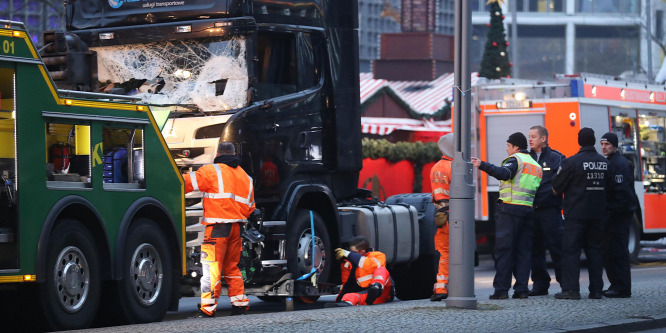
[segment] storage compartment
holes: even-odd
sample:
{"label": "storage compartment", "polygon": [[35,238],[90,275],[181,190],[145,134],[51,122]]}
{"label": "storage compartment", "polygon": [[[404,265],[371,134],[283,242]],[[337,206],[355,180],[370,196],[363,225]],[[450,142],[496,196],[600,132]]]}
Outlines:
{"label": "storage compartment", "polygon": [[[355,221],[351,228],[352,236],[362,235],[368,238],[371,247],[386,254],[387,265],[412,262],[419,257],[419,227],[417,210],[413,207],[408,205],[393,205],[377,204],[371,205],[343,207],[339,208],[342,214],[347,216],[346,221]],[[349,214],[355,214],[355,219],[349,219]]]}
{"label": "storage compartment", "polygon": [[434,220],[436,209],[432,201],[432,195],[429,193],[408,193],[406,194],[400,194],[392,196],[386,199],[386,204],[407,204],[415,207],[418,213],[419,235],[419,251],[421,255],[431,255],[438,254],[434,245],[434,237],[437,229]]}

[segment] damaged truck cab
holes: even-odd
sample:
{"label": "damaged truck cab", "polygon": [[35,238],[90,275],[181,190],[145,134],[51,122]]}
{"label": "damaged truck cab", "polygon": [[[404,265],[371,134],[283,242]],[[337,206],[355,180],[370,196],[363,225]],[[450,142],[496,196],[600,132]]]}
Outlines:
{"label": "damaged truck cab", "polygon": [[[426,274],[434,275],[433,247],[434,223],[428,218],[419,220],[416,209],[408,205],[385,205],[369,199],[368,191],[358,189],[358,174],[362,166],[358,57],[358,1],[316,0],[267,1],[255,0],[189,0],[175,1],[149,0],[67,1],[68,34],[57,34],[52,39],[61,45],[42,55],[45,59],[53,57],[49,70],[61,73],[59,84],[132,96],[149,104],[157,119],[162,119],[162,131],[173,157],[183,173],[213,162],[219,141],[229,141],[235,144],[244,169],[254,178],[256,204],[263,217],[248,226],[241,265],[245,275],[246,293],[261,296],[316,296],[325,291],[326,284],[339,282],[339,267],[334,261],[333,250],[360,233],[370,238],[371,246],[387,254],[388,264],[397,271],[422,257],[428,257]],[[203,241],[203,227],[198,222],[202,215],[199,192],[186,195],[187,217],[188,273],[191,278],[200,274],[197,246]],[[89,75],[68,72],[72,66],[67,50],[79,52],[89,68]],[[399,287],[397,292],[405,297],[428,297],[432,289],[428,285],[418,294]],[[310,272],[315,268],[319,279],[297,284],[294,279]]]}

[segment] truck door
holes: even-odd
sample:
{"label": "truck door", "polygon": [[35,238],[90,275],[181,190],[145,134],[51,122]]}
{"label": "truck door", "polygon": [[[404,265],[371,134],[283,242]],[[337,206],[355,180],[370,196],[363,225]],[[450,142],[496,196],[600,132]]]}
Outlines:
{"label": "truck door", "polygon": [[18,250],[17,225],[18,221],[17,208],[18,202],[17,197],[16,164],[15,121],[16,117],[15,102],[15,68],[14,64],[0,61],[0,179],[0,269],[18,269]]}
{"label": "truck door", "polygon": [[249,128],[255,138],[250,153],[260,155],[253,158],[247,158],[248,151],[243,152],[244,160],[252,164],[253,176],[257,178],[257,194],[261,195],[261,190],[274,190],[289,175],[304,167],[317,167],[322,164],[322,125],[321,70],[317,65],[320,57],[316,56],[311,33],[296,31],[259,31],[257,37],[257,81],[253,84],[256,91],[254,109],[246,112]]}

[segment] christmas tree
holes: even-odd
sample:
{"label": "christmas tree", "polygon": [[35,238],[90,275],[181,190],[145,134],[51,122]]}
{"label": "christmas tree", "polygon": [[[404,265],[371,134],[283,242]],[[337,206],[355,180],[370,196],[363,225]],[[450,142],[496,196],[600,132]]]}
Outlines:
{"label": "christmas tree", "polygon": [[507,48],[509,44],[506,40],[506,36],[503,22],[504,16],[501,9],[500,4],[504,0],[487,0],[490,5],[490,29],[488,30],[487,39],[483,56],[479,76],[491,79],[497,79],[503,77],[510,77],[512,64],[509,62]]}

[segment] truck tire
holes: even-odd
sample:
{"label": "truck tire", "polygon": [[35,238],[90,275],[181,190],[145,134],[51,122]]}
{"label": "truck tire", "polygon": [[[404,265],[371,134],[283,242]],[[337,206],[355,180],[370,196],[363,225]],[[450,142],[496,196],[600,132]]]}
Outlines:
{"label": "truck tire", "polygon": [[641,248],[640,242],[642,226],[640,221],[635,214],[629,228],[629,235],[628,246],[630,261],[633,265],[634,264],[638,263],[638,258]]}
{"label": "truck tire", "polygon": [[123,277],[119,284],[118,301],[119,299],[122,318],[126,323],[143,323],[161,321],[166,314],[171,297],[173,280],[172,271],[172,259],[163,234],[155,222],[149,219],[141,218],[131,225],[129,230],[123,254]]}
{"label": "truck tire", "polygon": [[[311,233],[310,210],[299,209],[295,214],[293,221],[288,225],[287,238],[287,267],[295,279],[310,272],[312,267],[312,262]],[[331,244],[327,229],[322,218],[317,212],[313,212],[313,216],[315,232],[315,265],[317,268],[320,282],[327,282],[334,262],[333,258]]]}
{"label": "truck tire", "polygon": [[93,235],[79,222],[72,219],[59,219],[49,238],[46,262],[45,281],[39,285],[39,296],[48,327],[52,330],[67,330],[87,328],[92,324],[99,306],[101,290],[101,281],[98,250],[93,242]]}
{"label": "truck tire", "polygon": [[396,297],[402,300],[412,300],[428,298],[433,294],[433,287],[436,279],[438,255],[422,255],[415,261],[409,265],[397,265],[390,270],[390,273],[395,285]]}

